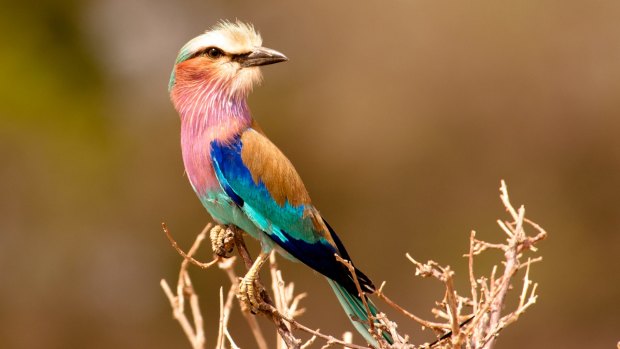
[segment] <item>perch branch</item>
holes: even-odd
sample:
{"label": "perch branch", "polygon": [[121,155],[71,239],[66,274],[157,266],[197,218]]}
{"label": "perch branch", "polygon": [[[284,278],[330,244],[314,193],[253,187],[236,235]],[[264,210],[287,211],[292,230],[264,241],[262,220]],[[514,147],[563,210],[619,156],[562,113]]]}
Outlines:
{"label": "perch branch", "polygon": [[[386,296],[384,291],[385,281],[375,294],[393,308],[419,324],[436,332],[439,338],[434,343],[417,346],[407,343],[409,336],[400,337],[396,331],[397,326],[382,313],[373,316],[366,296],[361,287],[352,263],[337,256],[336,257],[350,272],[369,319],[367,326],[382,348],[388,348],[383,338],[382,333],[390,333],[395,342],[389,349],[492,349],[499,334],[505,327],[513,323],[537,301],[537,284],[530,280],[531,265],[542,260],[540,256],[527,257],[527,261],[521,261],[525,252],[536,252],[536,244],[547,236],[547,232],[537,224],[525,217],[525,209],[522,205],[517,209],[511,204],[506,186],[503,180],[500,187],[500,197],[510,219],[496,221],[506,240],[500,244],[477,239],[475,230],[470,232],[468,253],[464,255],[468,260],[469,296],[465,297],[458,294],[454,284],[455,273],[450,266],[442,266],[432,260],[422,264],[407,253],[407,258],[416,266],[416,276],[436,278],[445,285],[444,297],[431,312],[443,321],[427,321],[408,311]],[[193,257],[212,225],[207,226],[198,236],[188,252],[184,253],[172,237],[166,225],[161,225],[173,248],[183,257],[175,294],[165,280],[161,280],[161,285],[172,307],[174,316],[195,349],[204,349],[205,343],[202,318],[197,297],[187,270],[190,264],[206,269],[216,264],[227,274],[232,286],[224,298],[224,290],[220,288],[220,318],[216,349],[224,349],[228,343],[231,349],[239,349],[227,327],[239,282],[239,278],[234,269],[235,257],[228,259],[218,257],[207,263],[200,262]],[[277,348],[309,349],[318,339],[325,340],[324,348],[339,346],[352,349],[373,349],[369,347],[351,343],[350,333],[341,339],[310,328],[299,323],[295,318],[304,312],[299,303],[307,294],[294,295],[294,283],[285,283],[273,252],[269,257],[273,300],[264,287],[259,287],[263,303],[258,311],[275,324],[278,336]],[[488,276],[476,277],[474,258],[487,250],[498,250],[503,252],[503,261],[500,269],[495,265]],[[247,270],[253,263],[240,229],[228,225],[231,232],[227,236],[232,239]],[[502,313],[516,274],[523,269],[524,274],[516,308],[513,312]],[[268,345],[255,316],[242,311],[259,349],[267,349]],[[292,334],[297,330],[310,334],[310,338],[303,343]],[[191,321],[185,313],[185,301],[192,313]],[[532,228],[536,233],[530,236],[525,233]]]}

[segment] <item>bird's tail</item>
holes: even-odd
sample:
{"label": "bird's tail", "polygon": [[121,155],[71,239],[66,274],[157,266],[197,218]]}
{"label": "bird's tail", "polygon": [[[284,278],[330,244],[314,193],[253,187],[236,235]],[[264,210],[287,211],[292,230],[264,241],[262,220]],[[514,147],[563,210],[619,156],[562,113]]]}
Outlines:
{"label": "bird's tail", "polygon": [[[372,335],[369,330],[368,325],[369,318],[368,313],[363,303],[362,299],[355,294],[352,294],[333,280],[326,278],[337,297],[339,301],[356,330],[363,336],[366,341],[376,348],[380,347],[377,341]],[[376,316],[378,312],[375,306],[370,299],[366,298],[371,315]],[[389,333],[383,332],[383,337],[389,344],[393,344],[393,340]]]}

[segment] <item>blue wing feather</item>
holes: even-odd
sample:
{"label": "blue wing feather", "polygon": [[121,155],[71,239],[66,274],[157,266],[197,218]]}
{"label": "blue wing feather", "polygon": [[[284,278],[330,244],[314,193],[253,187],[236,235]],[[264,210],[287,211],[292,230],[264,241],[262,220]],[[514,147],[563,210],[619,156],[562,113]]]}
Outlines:
{"label": "blue wing feather", "polygon": [[[265,184],[259,179],[256,184],[249,169],[244,163],[241,155],[243,146],[240,135],[231,141],[223,142],[213,141],[211,145],[211,153],[216,175],[224,192],[235,202],[255,225],[292,256],[322,274],[340,284],[353,294],[357,293],[356,289],[350,274],[346,268],[334,258],[334,254],[339,254],[342,258],[351,259],[335,233],[327,223],[323,221],[328,229],[333,242],[328,241],[323,235],[317,232],[311,218],[305,215],[307,207],[303,204],[294,206],[287,202],[283,205],[279,205],[271,195]],[[361,285],[368,289],[375,289],[371,281],[362,273],[358,271],[357,275]]]}
{"label": "blue wing feather", "polygon": [[249,170],[245,165],[241,157],[242,143],[239,136],[231,142],[221,143],[214,140],[211,145],[211,153],[217,178],[223,190],[241,207],[239,203],[243,202],[244,212],[264,231],[270,234],[278,234],[277,228],[293,231],[298,234],[295,238],[300,239],[304,238],[309,241],[317,240],[312,231],[311,222],[304,218],[304,205],[292,206],[288,202],[281,206],[272,198],[265,184],[260,181],[256,184]]}

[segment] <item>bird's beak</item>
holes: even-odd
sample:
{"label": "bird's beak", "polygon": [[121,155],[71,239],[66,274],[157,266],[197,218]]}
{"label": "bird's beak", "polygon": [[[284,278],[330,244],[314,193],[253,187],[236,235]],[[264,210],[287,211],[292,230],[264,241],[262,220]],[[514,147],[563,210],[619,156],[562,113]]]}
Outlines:
{"label": "bird's beak", "polygon": [[273,64],[285,61],[288,61],[288,58],[280,52],[267,48],[263,47],[258,47],[253,49],[251,53],[236,56],[232,59],[240,63],[241,67],[250,67],[266,65]]}

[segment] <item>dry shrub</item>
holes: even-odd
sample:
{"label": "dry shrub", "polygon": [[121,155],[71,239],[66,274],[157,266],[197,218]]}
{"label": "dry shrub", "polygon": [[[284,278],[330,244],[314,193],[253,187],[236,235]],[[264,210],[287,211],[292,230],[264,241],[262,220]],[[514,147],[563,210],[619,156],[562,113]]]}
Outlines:
{"label": "dry shrub", "polygon": [[[523,256],[537,251],[535,245],[547,235],[541,227],[525,217],[525,208],[521,205],[517,210],[510,202],[506,186],[502,180],[500,190],[500,198],[509,216],[509,220],[496,220],[506,241],[499,243],[493,243],[477,239],[474,231],[470,233],[467,257],[470,286],[466,295],[459,294],[453,285],[455,274],[449,266],[443,266],[433,261],[419,262],[407,253],[407,257],[414,265],[418,276],[437,279],[445,285],[445,293],[432,312],[439,320],[431,321],[420,318],[397,304],[385,295],[382,285],[375,295],[412,320],[436,332],[438,338],[435,342],[418,345],[411,344],[408,336],[399,334],[396,330],[398,326],[381,313],[368,326],[382,348],[430,348],[443,349],[452,348],[485,349],[493,348],[500,333],[505,327],[515,322],[537,299],[536,290],[538,285],[530,280],[530,267],[536,262],[541,261],[543,257]],[[204,264],[192,258],[212,227],[211,223],[198,235],[193,245],[187,253],[180,250],[164,223],[163,228],[173,246],[183,258],[176,288],[174,292],[165,280],[161,279],[161,285],[171,304],[174,318],[178,321],[194,349],[204,349],[206,341],[198,299],[191,282],[188,270],[190,263],[206,269],[216,265],[228,275],[230,284],[227,292],[220,288],[220,320],[215,349],[238,348],[228,328],[228,322],[239,285],[239,278],[233,267],[237,257],[225,258],[215,256],[213,261]],[[342,339],[312,329],[298,322],[295,318],[306,310],[300,307],[300,301],[307,296],[304,292],[295,296],[293,283],[285,283],[273,252],[270,257],[270,275],[273,298],[261,287],[261,297],[264,303],[259,312],[267,317],[274,323],[278,336],[277,348],[308,348],[320,341],[323,348],[335,346],[358,349],[371,349],[370,347],[351,343],[351,334],[347,332]],[[502,250],[504,259],[494,266],[489,276],[477,276],[474,272],[475,257],[487,250]],[[234,243],[247,269],[253,264],[243,240],[243,233],[233,227],[219,227],[226,230],[228,239],[226,243]],[[242,311],[258,348],[267,349],[268,345],[254,315],[246,311]],[[508,291],[513,288],[520,289],[517,307],[510,311],[506,310]],[[294,335],[294,331],[303,331],[311,334],[311,338],[304,343]],[[389,331],[396,342],[391,345],[385,342],[381,335],[382,331]],[[222,242],[211,236],[214,250],[222,250]],[[521,283],[514,277],[522,270]],[[345,265],[350,266],[349,262],[336,256]],[[354,278],[354,269],[350,268]]]}

